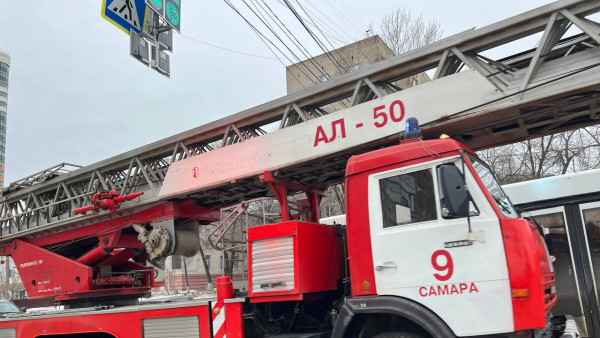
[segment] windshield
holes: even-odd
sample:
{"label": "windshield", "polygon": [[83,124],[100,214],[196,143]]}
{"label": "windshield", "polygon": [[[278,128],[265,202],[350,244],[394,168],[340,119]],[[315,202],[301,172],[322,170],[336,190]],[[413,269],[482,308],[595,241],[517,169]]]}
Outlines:
{"label": "windshield", "polygon": [[490,194],[503,215],[510,218],[518,218],[519,215],[500,185],[492,170],[483,162],[477,158],[469,154],[468,157],[473,167],[483,183],[486,189]]}
{"label": "windshield", "polygon": [[10,302],[6,301],[1,301],[0,304],[0,313],[20,313],[21,311],[16,305]]}

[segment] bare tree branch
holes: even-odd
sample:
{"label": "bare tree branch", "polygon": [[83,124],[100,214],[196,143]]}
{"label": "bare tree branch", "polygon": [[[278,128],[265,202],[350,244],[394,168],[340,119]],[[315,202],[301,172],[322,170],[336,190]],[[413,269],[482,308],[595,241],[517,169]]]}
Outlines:
{"label": "bare tree branch", "polygon": [[[435,20],[430,21],[426,23],[421,15],[417,17],[413,17],[411,11],[404,8],[400,7],[383,18],[380,27],[380,36],[397,55],[424,46],[441,38],[443,31],[439,22]],[[370,26],[368,31],[372,31],[372,26]]]}

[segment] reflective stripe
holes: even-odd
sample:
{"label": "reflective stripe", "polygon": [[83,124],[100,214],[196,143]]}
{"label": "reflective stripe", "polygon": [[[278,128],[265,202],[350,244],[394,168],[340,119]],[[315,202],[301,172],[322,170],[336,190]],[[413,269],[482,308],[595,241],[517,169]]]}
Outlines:
{"label": "reflective stripe", "polygon": [[[226,337],[225,316],[225,312],[224,301],[220,300],[213,303],[211,309],[212,307],[212,311],[213,321],[212,319],[213,326],[212,330],[214,338],[221,338]],[[219,313],[215,315],[215,309],[219,308]]]}

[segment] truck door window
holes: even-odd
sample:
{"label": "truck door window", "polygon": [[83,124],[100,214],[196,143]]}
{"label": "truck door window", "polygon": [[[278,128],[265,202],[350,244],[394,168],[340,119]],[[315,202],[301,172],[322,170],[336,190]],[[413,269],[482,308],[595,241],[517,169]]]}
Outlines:
{"label": "truck door window", "polygon": [[386,178],[379,180],[383,223],[384,228],[421,222],[435,220],[437,217],[432,173],[430,169],[428,169]]}

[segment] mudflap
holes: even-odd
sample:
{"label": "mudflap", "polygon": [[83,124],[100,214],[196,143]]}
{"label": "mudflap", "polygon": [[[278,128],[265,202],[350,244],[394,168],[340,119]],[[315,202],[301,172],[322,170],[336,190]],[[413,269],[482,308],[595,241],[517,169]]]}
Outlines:
{"label": "mudflap", "polygon": [[534,330],[533,338],[579,338],[580,334],[576,323],[573,317],[569,315],[560,315],[554,316],[549,314],[546,322],[547,324],[545,329]]}
{"label": "mudflap", "polygon": [[553,332],[553,337],[560,338],[579,338],[580,334],[578,329],[577,324],[573,317],[569,315],[561,315],[557,316],[553,316],[551,320]]}

